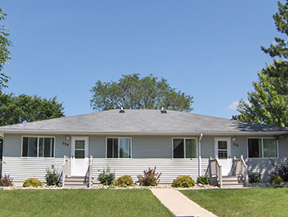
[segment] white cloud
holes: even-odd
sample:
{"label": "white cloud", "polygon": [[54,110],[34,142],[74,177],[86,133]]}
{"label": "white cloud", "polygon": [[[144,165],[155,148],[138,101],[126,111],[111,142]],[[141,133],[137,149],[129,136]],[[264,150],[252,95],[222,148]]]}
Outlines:
{"label": "white cloud", "polygon": [[233,102],[225,109],[229,110],[236,111],[237,107],[239,103],[239,101],[235,101]]}

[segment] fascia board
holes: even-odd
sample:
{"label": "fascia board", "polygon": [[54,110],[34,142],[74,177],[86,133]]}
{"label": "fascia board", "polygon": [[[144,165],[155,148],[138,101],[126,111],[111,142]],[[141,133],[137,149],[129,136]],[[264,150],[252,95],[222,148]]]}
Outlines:
{"label": "fascia board", "polygon": [[285,131],[261,131],[251,132],[247,131],[235,132],[232,131],[228,132],[222,131],[224,132],[207,132],[203,131],[195,132],[191,132],[169,131],[148,131],[130,132],[126,132],[116,131],[112,132],[108,131],[95,132],[79,131],[68,131],[62,130],[64,131],[54,130],[2,130],[1,132],[0,130],[0,135],[7,134],[34,134],[55,135],[126,135],[124,136],[131,135],[169,135],[174,136],[172,135],[187,136],[197,136],[201,134],[204,134],[204,136],[219,136],[223,135],[228,136],[235,136],[240,135],[238,136],[245,135],[249,136],[256,135],[280,135],[287,134],[287,132]]}

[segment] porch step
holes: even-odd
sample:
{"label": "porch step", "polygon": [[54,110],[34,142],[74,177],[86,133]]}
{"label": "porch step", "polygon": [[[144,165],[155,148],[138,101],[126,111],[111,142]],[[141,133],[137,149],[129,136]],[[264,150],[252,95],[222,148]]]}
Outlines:
{"label": "porch step", "polygon": [[243,188],[243,183],[239,183],[237,177],[235,176],[223,176],[222,179],[222,188]]}
{"label": "porch step", "polygon": [[88,186],[88,181],[86,177],[86,180],[84,176],[72,176],[70,177],[65,177],[65,180],[64,187],[73,188],[87,188]]}

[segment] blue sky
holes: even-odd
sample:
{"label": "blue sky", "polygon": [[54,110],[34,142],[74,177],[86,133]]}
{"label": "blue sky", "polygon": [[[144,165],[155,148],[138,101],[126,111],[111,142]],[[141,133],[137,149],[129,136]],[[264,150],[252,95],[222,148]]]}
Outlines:
{"label": "blue sky", "polygon": [[257,80],[257,72],[265,67],[265,63],[272,63],[272,59],[261,51],[260,46],[268,47],[274,41],[274,37],[279,35],[276,30],[272,16],[278,9],[276,0],[243,0],[239,1],[223,0],[213,1],[203,0],[199,1],[185,0],[174,1],[166,0],[150,1],[152,0],[93,1],[83,0],[79,1],[65,0],[60,1],[42,0],[15,0],[11,1],[3,1],[0,6],[7,16],[3,24],[9,31],[11,40],[14,46],[10,50],[12,54],[9,64],[5,65],[3,72],[11,78],[4,92],[8,93],[36,95],[47,98],[57,96],[59,102],[63,102],[65,115],[69,116],[93,112],[89,102],[92,97],[90,90],[99,79],[103,82],[116,81],[124,74],[139,73],[141,77],[151,74],[159,78],[164,77],[172,87],[194,97],[193,113],[229,118],[236,113],[234,103],[242,98],[247,100],[247,92],[253,90],[252,82]]}

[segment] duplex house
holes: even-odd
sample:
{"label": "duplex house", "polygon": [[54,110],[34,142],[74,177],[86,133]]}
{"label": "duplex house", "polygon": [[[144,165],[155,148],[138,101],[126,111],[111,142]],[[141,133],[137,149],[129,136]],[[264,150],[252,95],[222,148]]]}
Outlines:
{"label": "duplex house", "polygon": [[235,161],[241,164],[237,173],[244,176],[243,168],[262,173],[263,181],[269,178],[268,174],[271,169],[269,158],[273,158],[277,161],[285,160],[288,155],[288,140],[287,135],[288,129],[279,127],[243,122],[221,118],[169,110],[134,110],[114,109],[94,113],[0,127],[0,134],[3,138],[3,154],[2,175],[7,174],[14,178],[14,182],[22,182],[28,178],[35,177],[43,182],[47,167],[55,167],[66,177],[92,177],[96,183],[98,175],[109,166],[111,171],[115,172],[116,176],[129,175],[137,182],[137,176],[150,167],[156,166],[158,172],[163,172],[159,183],[171,183],[178,175],[190,175],[196,180],[198,176],[205,175],[216,176],[218,181],[224,176],[235,175]]}

